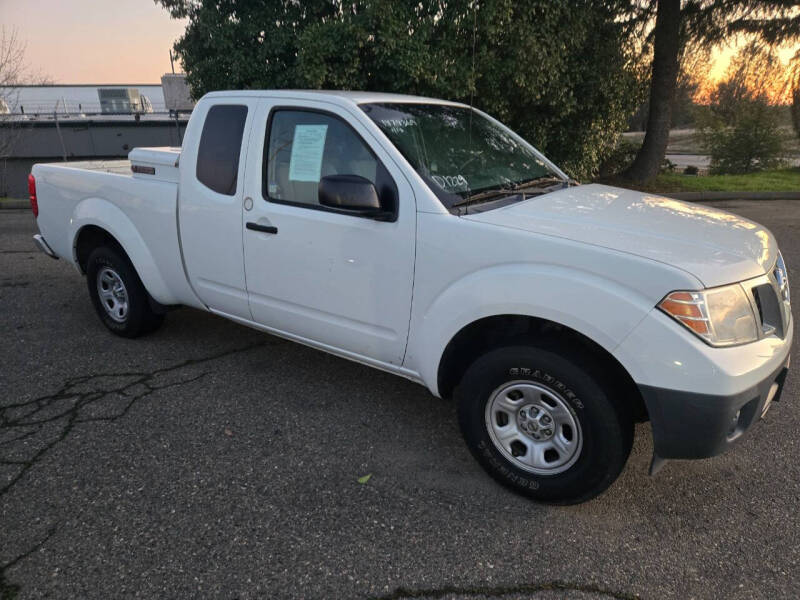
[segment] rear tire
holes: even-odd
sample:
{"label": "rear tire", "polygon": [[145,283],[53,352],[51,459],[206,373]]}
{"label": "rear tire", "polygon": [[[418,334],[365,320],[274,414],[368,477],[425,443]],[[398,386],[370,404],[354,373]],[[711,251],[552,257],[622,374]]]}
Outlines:
{"label": "rear tire", "polygon": [[115,247],[101,246],[91,252],[87,261],[86,271],[89,294],[95,309],[102,322],[111,332],[122,337],[135,338],[157,329],[163,321],[163,315],[154,311],[151,304],[152,300],[127,256]]}
{"label": "rear tire", "polygon": [[627,461],[633,442],[633,420],[627,405],[604,379],[602,372],[591,366],[597,364],[597,359],[558,342],[526,342],[493,350],[478,359],[469,367],[455,391],[461,431],[471,452],[490,475],[515,491],[539,501],[556,504],[569,504],[582,502],[600,494],[615,481]]}

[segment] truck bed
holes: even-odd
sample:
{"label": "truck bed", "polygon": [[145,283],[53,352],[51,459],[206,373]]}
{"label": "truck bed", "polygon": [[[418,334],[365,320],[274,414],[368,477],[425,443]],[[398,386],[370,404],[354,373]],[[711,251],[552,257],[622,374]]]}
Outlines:
{"label": "truck bed", "polygon": [[[182,264],[177,221],[178,164],[180,148],[143,148],[132,151],[128,160],[108,160],[37,164],[33,166],[39,209],[37,223],[42,236],[57,256],[81,268],[77,255],[77,246],[82,229],[94,226],[107,230],[127,251],[145,286],[153,297],[163,304],[182,304],[197,305],[197,300],[186,279]],[[141,167],[141,172],[131,172],[137,166]]]}
{"label": "truck bed", "polygon": [[71,168],[78,169],[111,173],[123,175],[132,175],[131,166],[131,161],[128,159],[117,159],[113,160],[98,160],[72,161],[53,163]]}

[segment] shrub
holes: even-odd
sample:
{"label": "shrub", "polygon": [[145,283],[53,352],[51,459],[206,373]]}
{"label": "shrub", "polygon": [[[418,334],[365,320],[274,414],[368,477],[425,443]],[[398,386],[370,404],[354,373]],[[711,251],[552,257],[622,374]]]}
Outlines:
{"label": "shrub", "polygon": [[659,169],[661,173],[673,173],[677,166],[675,163],[667,158],[664,158],[662,161]]}
{"label": "shrub", "polygon": [[710,103],[703,117],[704,124],[701,128],[705,143],[711,155],[710,173],[746,173],[779,166],[784,152],[784,142],[780,126],[780,108],[770,103],[770,90],[776,80],[783,78],[785,69],[772,51],[752,42],[740,50],[729,66],[727,76],[710,94]]}
{"label": "shrub", "polygon": [[725,107],[724,113],[712,113],[702,131],[704,142],[711,155],[710,171],[712,174],[737,173],[746,173],[779,167],[784,150],[784,143],[777,113],[762,96],[742,99]]}
{"label": "shrub", "polygon": [[684,175],[689,175],[694,176],[699,175],[699,168],[693,165],[689,165],[685,167],[684,172],[683,170]]}
{"label": "shrub", "polygon": [[598,170],[598,174],[600,178],[604,178],[619,174],[625,171],[632,164],[640,145],[623,138],[621,138],[615,146],[606,153],[606,157],[602,162]]}

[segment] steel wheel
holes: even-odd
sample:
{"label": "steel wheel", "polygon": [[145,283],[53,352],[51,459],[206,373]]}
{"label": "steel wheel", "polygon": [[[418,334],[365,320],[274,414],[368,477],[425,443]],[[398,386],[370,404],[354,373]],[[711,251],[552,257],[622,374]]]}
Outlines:
{"label": "steel wheel", "polygon": [[528,381],[515,381],[504,384],[494,392],[486,405],[485,422],[490,438],[497,449],[520,469],[540,475],[556,475],[569,469],[577,460],[580,455],[583,439],[580,423],[569,404],[555,391],[544,385]]}
{"label": "steel wheel", "polygon": [[121,278],[118,273],[109,267],[105,266],[98,271],[97,278],[97,290],[102,306],[106,312],[115,322],[124,323],[128,316],[129,310],[129,299],[127,290]]}

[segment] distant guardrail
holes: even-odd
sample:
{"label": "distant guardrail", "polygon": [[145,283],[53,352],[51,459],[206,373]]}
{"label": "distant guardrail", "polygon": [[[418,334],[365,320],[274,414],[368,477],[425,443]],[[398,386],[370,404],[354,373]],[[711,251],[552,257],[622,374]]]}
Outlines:
{"label": "distant guardrail", "polygon": [[15,122],[60,121],[78,121],[88,119],[108,118],[114,120],[173,120],[177,118],[181,120],[188,119],[190,113],[182,111],[178,113],[166,110],[143,112],[132,111],[124,112],[93,111],[67,112],[50,110],[38,112],[27,112],[0,113],[0,122],[8,121]]}
{"label": "distant guardrail", "polygon": [[[102,106],[100,102],[83,102],[64,100],[59,100],[56,102],[22,102],[20,101],[8,102],[12,114],[25,114],[48,113],[56,112],[65,114],[88,113],[94,112],[98,113],[102,112]],[[142,110],[140,106],[131,107],[137,112],[169,112],[165,103],[159,102],[151,103],[152,111],[148,110]]]}

